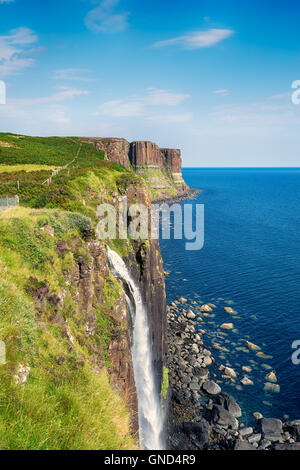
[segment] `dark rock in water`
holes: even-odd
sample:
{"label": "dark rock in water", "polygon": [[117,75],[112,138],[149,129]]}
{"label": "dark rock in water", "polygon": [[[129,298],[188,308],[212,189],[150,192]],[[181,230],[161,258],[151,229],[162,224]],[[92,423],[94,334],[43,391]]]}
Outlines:
{"label": "dark rock in water", "polygon": [[283,451],[300,451],[300,442],[297,442],[293,443],[283,443],[275,444],[274,449],[274,450]]}
{"label": "dark rock in water", "polygon": [[219,405],[213,405],[212,414],[212,420],[214,424],[218,424],[220,426],[224,428],[230,428],[236,430],[237,430],[239,425],[237,419],[229,413],[226,409]]}
{"label": "dark rock in water", "polygon": [[240,406],[237,403],[233,397],[224,392],[222,392],[216,399],[216,403],[220,405],[227,410],[230,414],[236,418],[240,418],[242,414]]}
{"label": "dark rock in water", "polygon": [[234,449],[236,451],[241,451],[256,450],[254,446],[252,446],[249,442],[242,440],[236,440],[234,444],[233,450]]}
{"label": "dark rock in water", "polygon": [[264,418],[259,421],[261,428],[262,434],[264,438],[272,442],[277,442],[281,440],[282,436],[283,429],[282,427],[282,423],[279,419],[271,418]]}
{"label": "dark rock in water", "polygon": [[213,381],[209,380],[210,381],[206,381],[202,386],[203,390],[207,393],[211,395],[216,395],[220,393],[221,391],[221,390],[220,386]]}

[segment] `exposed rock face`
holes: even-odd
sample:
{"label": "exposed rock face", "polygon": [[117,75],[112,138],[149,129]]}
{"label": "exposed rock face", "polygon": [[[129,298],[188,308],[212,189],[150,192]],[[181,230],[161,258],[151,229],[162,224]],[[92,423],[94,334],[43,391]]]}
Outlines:
{"label": "exposed rock face", "polygon": [[103,150],[105,153],[108,160],[118,163],[122,165],[126,168],[130,168],[129,156],[129,152],[130,144],[125,139],[119,138],[86,138],[84,137],[80,139],[89,143],[94,144],[98,150]]}
{"label": "exposed rock face", "polygon": [[[116,162],[122,165],[126,168],[132,167],[135,171],[145,177],[148,181],[150,187],[157,190],[166,190],[166,197],[172,185],[175,189],[175,193],[181,194],[189,190],[182,177],[182,166],[181,151],[178,149],[160,148],[157,144],[149,141],[135,141],[131,143],[121,138],[97,138],[81,137],[82,142],[92,143],[98,150],[102,150],[106,153],[106,158],[110,161]],[[157,175],[149,175],[144,172],[152,169],[164,172]]]}
{"label": "exposed rock face", "polygon": [[142,141],[138,142],[132,142],[130,146],[130,152],[129,156],[131,164],[135,170],[142,166],[146,166],[150,168],[158,168],[162,167],[164,163],[163,160],[163,155],[160,149],[157,144],[147,141]]}
{"label": "exposed rock face", "polygon": [[[137,240],[134,252],[130,257],[127,264],[133,276],[139,283],[144,301],[147,307],[154,365],[158,390],[160,391],[163,377],[163,365],[166,359],[167,347],[167,330],[166,299],[164,273],[163,265],[158,240],[152,239],[146,242]],[[143,188],[136,188],[132,185],[127,192],[128,203],[137,199],[141,203],[145,205],[150,211],[151,203],[150,197],[148,191]]]}
{"label": "exposed rock face", "polygon": [[[108,351],[109,360],[112,365],[109,370],[111,381],[120,391],[125,398],[127,405],[131,409],[132,423],[132,428],[135,433],[138,428],[138,407],[130,345],[130,319],[127,311],[124,293],[114,305],[110,313],[114,321],[114,329]],[[90,261],[79,257],[77,269],[73,274],[72,284],[76,286],[77,295],[77,302],[80,307],[80,312],[85,324],[86,334],[91,337],[96,333],[97,323],[94,309],[95,305],[103,303],[102,294],[105,284],[105,280],[109,273],[106,250],[104,244],[94,240],[87,243],[90,256]],[[102,363],[103,351],[94,349],[96,366],[101,367]]]}

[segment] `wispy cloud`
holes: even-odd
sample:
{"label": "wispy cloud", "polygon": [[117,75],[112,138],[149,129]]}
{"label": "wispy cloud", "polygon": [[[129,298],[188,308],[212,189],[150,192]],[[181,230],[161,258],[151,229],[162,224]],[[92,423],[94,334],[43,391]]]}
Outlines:
{"label": "wispy cloud", "polygon": [[87,76],[87,75],[91,73],[92,72],[88,69],[76,68],[70,68],[66,69],[62,69],[56,70],[54,72],[53,79],[57,80],[76,81],[92,81],[93,79]]}
{"label": "wispy cloud", "polygon": [[174,93],[164,90],[152,88],[148,88],[145,96],[139,97],[131,97],[120,100],[114,100],[103,103],[99,108],[99,112],[101,115],[115,117],[124,117],[139,116],[146,113],[147,108],[157,106],[176,106],[183,102],[183,101],[191,96],[187,94]]}
{"label": "wispy cloud", "polygon": [[215,90],[211,93],[220,95],[225,96],[226,96],[231,92],[227,89],[219,89]]}
{"label": "wispy cloud", "polygon": [[21,99],[15,100],[11,100],[11,104],[17,105],[21,107],[33,106],[46,104],[57,103],[79,96],[85,95],[89,94],[87,90],[82,90],[73,88],[65,87],[60,87],[57,90],[61,90],[51,95],[42,97]]}
{"label": "wispy cloud", "polygon": [[196,49],[208,47],[212,46],[228,38],[233,35],[234,31],[229,29],[210,29],[205,31],[198,31],[174,38],[154,43],[152,47],[159,48],[169,46],[177,46],[181,47],[185,49]]}
{"label": "wispy cloud", "polygon": [[128,26],[128,22],[129,12],[116,12],[116,8],[119,4],[121,0],[102,0],[99,5],[88,13],[85,18],[85,24],[88,28],[94,32],[111,33],[118,33],[124,31]]}
{"label": "wispy cloud", "polygon": [[27,47],[38,41],[37,35],[29,28],[22,27],[17,29],[12,30],[9,35],[0,36],[0,77],[4,77],[8,75],[16,73],[23,69],[33,65],[35,61],[33,57],[37,51],[37,49],[28,49]]}
{"label": "wispy cloud", "polygon": [[0,0],[0,4],[8,3],[12,3],[16,0]]}

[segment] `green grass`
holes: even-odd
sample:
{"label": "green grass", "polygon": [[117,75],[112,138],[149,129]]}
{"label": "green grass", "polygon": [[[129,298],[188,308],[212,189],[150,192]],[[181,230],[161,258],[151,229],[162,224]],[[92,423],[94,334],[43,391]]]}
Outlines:
{"label": "green grass", "polygon": [[[71,279],[79,257],[87,263],[90,259],[84,238],[87,229],[91,228],[91,220],[83,215],[55,210],[17,207],[0,215],[0,339],[5,342],[7,355],[5,366],[0,364],[0,449],[137,449],[136,440],[130,435],[129,414],[122,398],[110,385],[107,370],[109,366],[107,352],[111,336],[117,330],[122,331],[122,325],[112,316],[114,303],[120,296],[121,287],[113,277],[105,278],[100,302],[94,310],[97,321],[96,337],[88,338],[85,331],[85,321],[76,299],[76,291],[71,284],[66,284],[66,279]],[[13,377],[20,364],[31,366],[29,377],[26,385],[16,385]],[[59,308],[54,306],[46,296],[42,301],[39,292],[60,295],[63,289],[67,290],[65,304]],[[104,362],[102,369],[96,368],[93,360],[95,343],[101,352],[101,358]],[[55,233],[54,238],[40,229],[46,224],[53,226]],[[67,325],[74,340],[72,345],[64,332]],[[67,247],[65,251],[56,250],[59,245]]]}
{"label": "green grass", "polygon": [[[95,336],[87,337],[86,324],[82,306],[78,305],[77,288],[73,280],[78,268],[78,259],[87,266],[91,260],[86,241],[87,234],[93,236],[97,221],[96,212],[98,204],[112,201],[119,195],[123,195],[131,184],[140,185],[140,178],[132,171],[104,159],[104,152],[96,150],[92,144],[80,144],[78,138],[36,138],[0,133],[0,197],[18,194],[21,204],[0,214],[0,338],[6,345],[7,363],[0,366],[0,449],[137,449],[137,440],[131,436],[129,413],[119,393],[110,385],[108,372],[110,367],[108,349],[112,338],[125,334],[122,320],[115,317],[115,305],[122,293],[120,284],[110,275],[98,279],[97,287],[100,298],[88,313],[95,316]],[[16,385],[14,378],[20,364],[30,366],[29,378],[25,385]],[[127,240],[114,240],[111,245],[124,257],[131,248]],[[49,177],[53,167],[68,164],[68,169],[60,172],[49,186],[40,184]],[[54,238],[42,229],[46,224],[54,228]],[[55,298],[59,298],[65,292],[64,305],[55,303]],[[78,157],[71,163],[79,149]],[[101,363],[102,367],[96,367],[97,361]],[[9,170],[1,173],[1,167]],[[70,343],[69,334],[75,343]]]}
{"label": "green grass", "polygon": [[163,396],[165,400],[166,398],[169,386],[169,369],[165,367],[163,367],[163,379],[161,393],[162,391],[162,396]]}

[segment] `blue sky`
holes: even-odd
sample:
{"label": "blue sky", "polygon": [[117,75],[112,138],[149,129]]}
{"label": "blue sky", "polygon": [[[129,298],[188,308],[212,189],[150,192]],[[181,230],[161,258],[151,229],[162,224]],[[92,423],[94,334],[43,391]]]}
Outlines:
{"label": "blue sky", "polygon": [[181,147],[184,166],[299,166],[300,105],[292,104],[292,82],[300,78],[300,3],[293,1],[181,0],[0,0],[0,79],[5,81],[7,88],[7,104],[0,106],[0,130],[35,135],[79,135],[124,137],[129,140],[153,140],[163,147]]}

